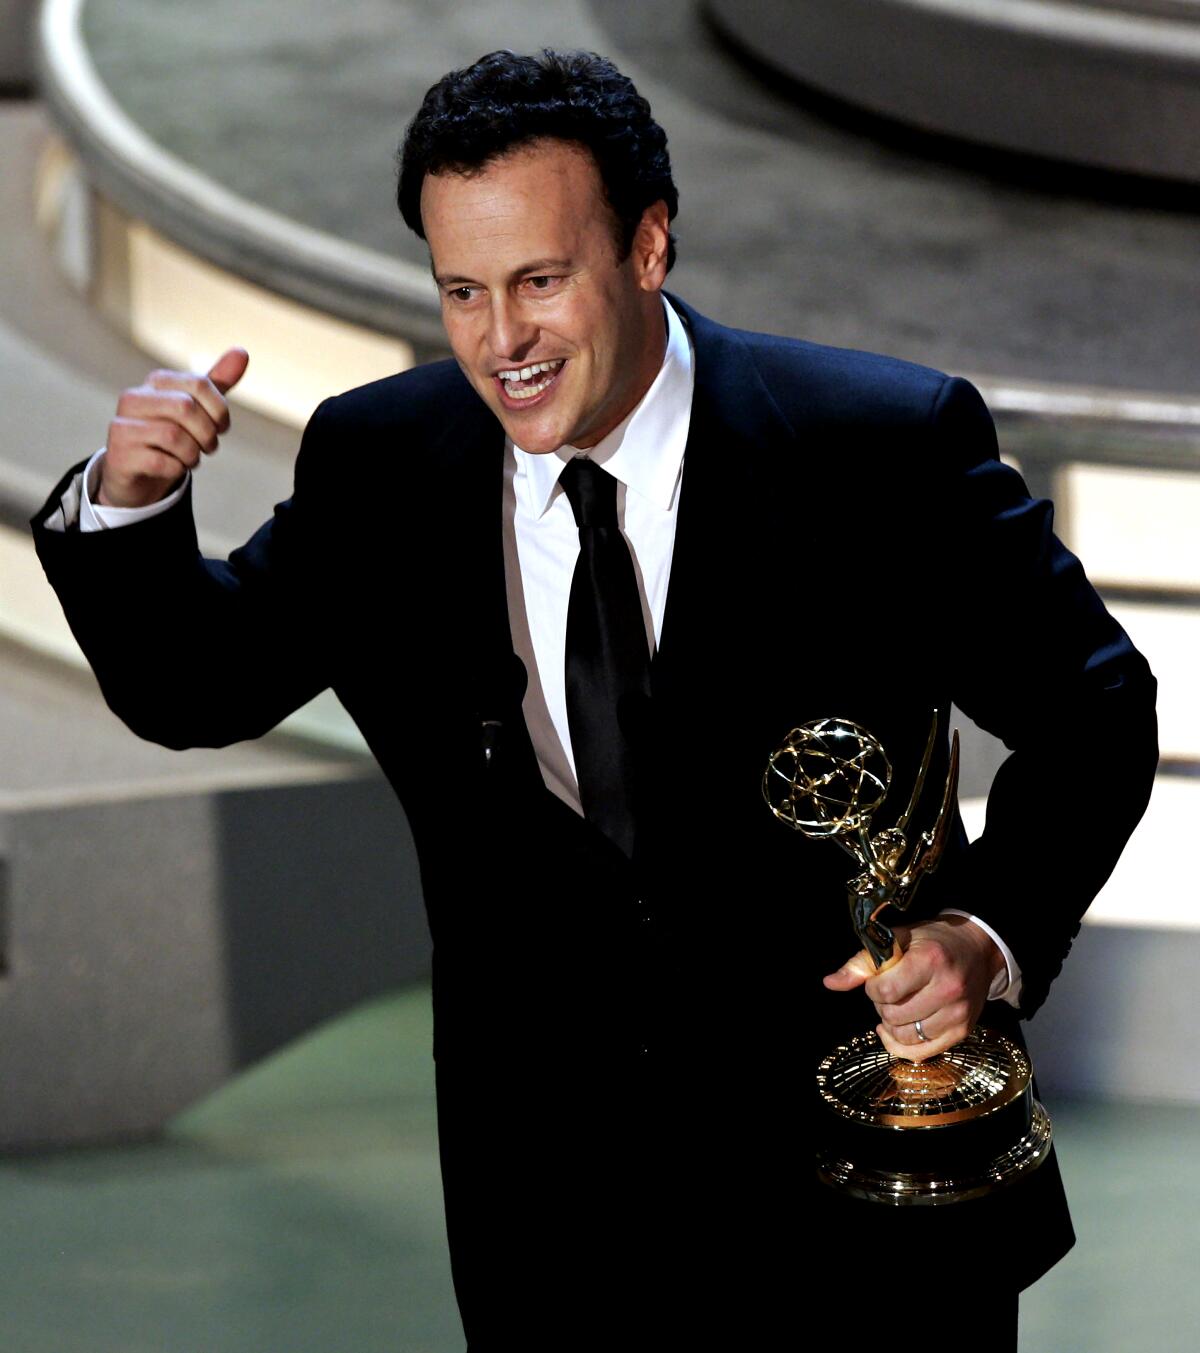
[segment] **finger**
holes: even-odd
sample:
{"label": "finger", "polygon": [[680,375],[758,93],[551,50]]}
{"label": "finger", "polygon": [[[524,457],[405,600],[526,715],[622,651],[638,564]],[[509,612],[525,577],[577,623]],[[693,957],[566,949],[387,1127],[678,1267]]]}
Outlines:
{"label": "finger", "polygon": [[[913,1046],[938,1039],[957,1022],[966,1017],[965,1006],[961,1008],[953,1007],[938,1009],[911,1021],[898,1023],[885,1019],[881,1020],[882,1026],[894,1040],[900,1043]],[[922,1028],[917,1029],[918,1019]]]}
{"label": "finger", "polygon": [[223,394],[233,387],[242,377],[247,367],[249,359],[248,351],[240,347],[232,347],[224,352],[208,371],[207,375],[219,392]]}
{"label": "finger", "polygon": [[156,389],[178,389],[191,394],[206,410],[219,431],[226,431],[231,423],[225,392],[241,379],[249,360],[247,351],[242,348],[230,348],[222,355],[206,374],[165,369],[159,369],[148,374],[146,386]]}
{"label": "finger", "polygon": [[896,1027],[914,1023],[918,1019],[924,1020],[936,1012],[961,1005],[965,1010],[967,997],[965,985],[959,976],[952,972],[934,971],[928,975],[928,980],[914,993],[902,1000],[893,1002],[875,1002],[880,1018],[884,1023]]}
{"label": "finger", "polygon": [[[915,998],[926,1002],[927,1008],[934,1009],[960,995],[961,979],[942,944],[922,933],[916,938],[911,930],[903,928],[905,950],[902,961],[883,971],[867,986],[867,994],[878,1007],[883,1018],[888,1019],[888,1008],[898,1009],[893,1023],[909,1022],[923,1013],[907,1004]],[[925,989],[933,987],[936,996],[929,1007]]]}
{"label": "finger", "polygon": [[[178,423],[168,420],[115,418],[110,425],[105,460],[105,477],[111,474],[128,479],[143,475],[153,478],[161,478],[168,474],[176,478],[186,469],[194,468],[199,462],[202,452],[200,446],[187,430]],[[160,455],[166,455],[177,463],[172,467],[162,463]]]}
{"label": "finger", "polygon": [[851,990],[864,984],[875,972],[874,964],[865,950],[861,950],[838,969],[823,978],[823,983],[828,990]]}
{"label": "finger", "polygon": [[881,1023],[876,1030],[885,1048],[892,1056],[918,1062],[926,1060],[957,1045],[969,1034],[971,1025],[963,1020],[954,1020],[934,1036],[922,1041],[916,1036],[914,1026],[903,1026],[897,1031]]}
{"label": "finger", "polygon": [[218,427],[206,408],[188,391],[181,389],[156,389],[152,387],[139,387],[123,391],[117,406],[118,416],[136,420],[164,420],[177,422],[187,430],[205,453],[212,454],[218,447]]}
{"label": "finger", "polygon": [[876,1031],[884,1048],[892,1057],[913,1062],[920,1062],[935,1054],[931,1050],[934,1046],[933,1042],[911,1045],[900,1042],[881,1024]]}
{"label": "finger", "polygon": [[970,974],[940,942],[923,939],[912,944],[905,957],[906,962],[887,974],[893,981],[882,980],[867,985],[867,994],[874,1000],[882,1021],[893,1026],[911,1023],[936,1011],[963,1002],[976,1001],[978,1013],[985,991],[969,983]]}
{"label": "finger", "polygon": [[894,1041],[907,1045],[915,1045],[932,1040],[939,1035],[946,1024],[944,1019],[940,1026],[937,1022],[937,1016],[933,1011],[924,1016],[919,1016],[921,1024],[921,1032],[917,1031],[916,1020],[908,1022],[896,1022],[886,1019],[881,1019],[880,1024]]}
{"label": "finger", "polygon": [[199,464],[203,451],[201,446],[186,428],[175,422],[161,419],[147,421],[147,445],[160,450],[173,457],[184,467],[192,469]]}
{"label": "finger", "polygon": [[866,987],[866,994],[878,1007],[899,1006],[918,996],[929,984],[933,976],[927,957],[921,948],[917,947],[907,951],[899,962],[872,977]]}

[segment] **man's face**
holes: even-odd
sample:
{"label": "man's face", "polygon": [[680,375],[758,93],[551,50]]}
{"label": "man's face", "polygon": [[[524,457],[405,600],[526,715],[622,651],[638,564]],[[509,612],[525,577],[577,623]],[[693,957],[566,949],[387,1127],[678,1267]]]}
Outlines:
{"label": "man's face", "polygon": [[661,202],[644,213],[630,256],[618,264],[613,218],[594,159],[579,145],[548,138],[517,149],[472,174],[427,175],[422,188],[421,213],[451,348],[462,370],[517,445],[532,453],[552,452],[567,442],[581,448],[592,446],[621,421],[648,389],[661,364],[666,335],[659,291],[666,273],[667,211]]}

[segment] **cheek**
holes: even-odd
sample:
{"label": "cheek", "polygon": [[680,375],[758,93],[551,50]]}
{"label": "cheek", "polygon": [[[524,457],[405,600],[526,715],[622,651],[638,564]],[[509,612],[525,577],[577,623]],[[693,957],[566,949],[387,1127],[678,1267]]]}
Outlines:
{"label": "cheek", "polygon": [[486,326],[480,322],[476,316],[470,316],[458,311],[447,310],[443,305],[442,318],[443,327],[452,352],[459,361],[469,363],[478,356],[481,338]]}
{"label": "cheek", "polygon": [[470,384],[480,391],[487,389],[490,385],[490,381],[481,376],[467,354],[459,350],[453,350],[453,354],[460,369]]}

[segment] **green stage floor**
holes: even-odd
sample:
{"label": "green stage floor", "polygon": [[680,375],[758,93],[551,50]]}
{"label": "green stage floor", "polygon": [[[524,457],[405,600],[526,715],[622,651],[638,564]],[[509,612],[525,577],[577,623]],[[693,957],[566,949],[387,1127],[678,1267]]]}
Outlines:
{"label": "green stage floor", "polygon": [[[0,1165],[0,1350],[9,1353],[445,1353],[463,1348],[446,1255],[435,1139],[428,990],[419,986],[364,1006],[300,1041],[178,1118],[164,1138],[141,1145],[8,1160]],[[1022,1300],[1022,1349],[1032,1353],[1194,1352],[1200,1325],[1200,1285],[1195,1281],[1200,1191],[1200,1111],[1193,1108],[1052,1101],[1061,1160],[1080,1240],[1072,1254]],[[931,1272],[930,1256],[917,1256],[897,1285],[912,1292],[915,1272]]]}

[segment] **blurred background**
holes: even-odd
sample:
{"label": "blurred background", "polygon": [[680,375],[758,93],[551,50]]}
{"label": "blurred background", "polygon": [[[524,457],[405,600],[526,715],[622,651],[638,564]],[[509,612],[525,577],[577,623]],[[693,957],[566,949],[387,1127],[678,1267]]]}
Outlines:
{"label": "blurred background", "polygon": [[[462,1349],[445,1250],[432,1095],[427,936],[407,825],[356,731],[328,692],[259,742],[177,753],[136,740],[108,711],[35,560],[27,522],[68,467],[101,446],[119,392],[159,365],[204,370],[233,343],[252,354],[220,454],[199,473],[193,497],[203,549],[224,556],[288,497],[300,428],[325,396],[446,353],[423,243],[407,234],[394,207],[395,148],[426,87],[496,47],[596,49],[631,75],[667,132],[681,198],[673,290],[722,322],[901,356],[972,378],[994,411],[1004,457],[1017,465],[1159,677],[1163,759],[1152,803],[1029,1035],[1079,1235],[1077,1248],[1022,1300],[1022,1348],[1056,1350],[1194,1349],[1200,1314],[1193,1259],[1200,1236],[1200,1079],[1190,999],[1200,961],[1200,883],[1184,848],[1200,818],[1200,535],[1200,3],[1196,0],[569,0],[460,7],[420,0],[275,0],[252,7],[226,0],[0,0],[0,1047],[0,1345],[9,1353],[221,1353]],[[964,816],[975,829],[1002,748],[964,720]],[[204,699],[180,672],[180,699]]]}

